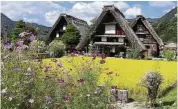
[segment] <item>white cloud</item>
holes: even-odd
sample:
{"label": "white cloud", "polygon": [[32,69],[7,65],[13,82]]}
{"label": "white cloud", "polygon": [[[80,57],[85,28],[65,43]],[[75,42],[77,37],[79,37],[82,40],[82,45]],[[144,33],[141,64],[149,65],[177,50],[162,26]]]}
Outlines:
{"label": "white cloud", "polygon": [[132,18],[137,16],[135,15],[141,15],[142,13],[142,12],[141,8],[135,6],[132,8],[128,8],[124,13],[127,19],[128,18]]}
{"label": "white cloud", "polygon": [[60,11],[58,11],[52,10],[54,11],[50,11],[44,14],[46,15],[44,15],[46,22],[47,22],[51,25],[55,24],[54,23],[58,18],[60,14]]}
{"label": "white cloud", "polygon": [[45,16],[45,18],[46,22],[47,22],[51,25],[55,24],[54,23],[57,19],[60,14],[60,13],[64,13],[69,14],[76,17],[84,20],[88,22],[88,24],[91,24],[90,20],[94,18],[95,16],[99,16],[101,12],[104,5],[113,5],[113,4],[118,8],[121,10],[124,10],[128,8],[130,6],[127,3],[123,2],[116,2],[100,1],[95,1],[97,2],[92,2],[88,3],[84,2],[78,2],[72,6],[72,8],[67,10],[67,9],[62,10],[64,11],[58,10],[54,10],[46,12],[44,16]]}
{"label": "white cloud", "polygon": [[166,7],[175,6],[177,4],[175,4],[171,1],[151,1],[149,2],[150,6],[157,7]]}
{"label": "white cloud", "polygon": [[132,9],[126,2],[118,1],[115,2],[111,1],[105,1],[85,2],[74,2],[72,7],[62,6],[62,2],[41,1],[35,2],[37,1],[33,1],[25,2],[27,1],[13,2],[9,2],[3,1],[1,7],[2,12],[6,15],[13,20],[17,20],[22,19],[28,22],[34,22],[39,23],[39,22],[44,25],[52,26],[57,19],[59,17],[60,13],[64,13],[69,14],[81,19],[86,20],[90,25],[90,20],[97,16],[99,16],[101,12],[104,5],[114,5],[123,12],[125,12],[126,16],[131,17],[141,13],[141,9],[137,6],[134,6]]}
{"label": "white cloud", "polygon": [[[60,10],[62,11],[66,8],[64,8],[58,4],[54,2],[48,1],[43,2],[45,1],[43,1],[39,2],[41,1],[36,2],[38,1],[28,1],[30,2],[22,1],[15,2],[13,1],[5,1],[1,2],[1,12],[8,16],[10,19],[14,20],[18,20],[24,18],[23,19],[28,22],[29,21],[30,21],[28,17],[29,15],[32,22],[32,19],[35,21],[43,20],[38,16],[42,16],[47,12],[51,10]],[[25,15],[27,17],[23,18],[23,17]],[[31,18],[31,17],[35,17],[35,18]]]}
{"label": "white cloud", "polygon": [[173,9],[175,8],[175,6],[171,6],[173,7],[163,10],[163,13],[167,13]]}
{"label": "white cloud", "polygon": [[121,10],[124,10],[130,7],[129,6],[126,2],[120,2],[122,1],[117,2],[103,1],[96,1],[94,2],[87,3],[85,2],[79,2],[74,5],[69,11],[68,13],[72,15],[87,21],[90,25],[90,21],[93,17],[94,19],[94,16],[99,16],[101,12],[104,5],[114,5]]}
{"label": "white cloud", "polygon": [[27,22],[34,23],[38,23],[40,21],[36,18],[31,18],[23,17],[23,20]]}

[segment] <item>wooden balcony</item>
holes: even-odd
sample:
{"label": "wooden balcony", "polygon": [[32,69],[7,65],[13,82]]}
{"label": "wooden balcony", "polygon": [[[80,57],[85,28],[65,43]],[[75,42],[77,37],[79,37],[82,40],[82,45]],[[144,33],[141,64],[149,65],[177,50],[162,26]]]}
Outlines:
{"label": "wooden balcony", "polygon": [[119,42],[94,42],[94,45],[124,45],[124,41],[123,43]]}
{"label": "wooden balcony", "polygon": [[144,32],[136,32],[136,34],[142,35],[143,33],[143,35],[147,33]]}
{"label": "wooden balcony", "polygon": [[147,31],[136,31],[136,34],[149,34],[149,32]]}
{"label": "wooden balcony", "polygon": [[95,37],[126,37],[126,35],[95,35]]}

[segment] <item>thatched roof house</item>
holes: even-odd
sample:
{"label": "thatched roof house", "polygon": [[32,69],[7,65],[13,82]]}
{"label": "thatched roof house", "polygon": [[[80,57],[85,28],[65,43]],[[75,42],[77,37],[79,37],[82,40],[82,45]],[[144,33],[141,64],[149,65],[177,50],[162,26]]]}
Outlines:
{"label": "thatched roof house", "polygon": [[135,21],[131,22],[131,24],[130,24],[132,28],[139,22],[137,21],[141,21],[146,28],[157,42],[159,45],[159,46],[163,46],[164,44],[160,37],[159,37],[151,25],[145,17],[141,15],[138,15]]}
{"label": "thatched roof house", "polygon": [[95,23],[88,32],[88,34],[84,37],[86,38],[83,38],[76,48],[77,49],[79,50],[83,48],[86,44],[88,40],[92,38],[95,34],[95,32],[97,28],[102,22],[103,18],[108,16],[108,14],[112,14],[115,19],[115,22],[112,23],[116,23],[119,24],[125,33],[128,37],[128,38],[132,43],[131,42],[133,48],[134,46],[142,50],[145,50],[145,47],[140,41],[132,29],[128,24],[127,20],[126,20],[124,15],[122,15],[124,14],[120,12],[120,10],[113,5],[107,5],[106,7],[105,5],[102,12]]}
{"label": "thatched roof house", "polygon": [[147,49],[147,55],[150,56],[155,55],[153,56],[158,56],[161,50],[163,50],[164,43],[163,42],[161,39],[154,30],[150,23],[148,21],[144,16],[140,15],[137,16],[135,21],[131,22],[131,24],[130,24],[132,28],[135,32],[138,37],[145,46]]}
{"label": "thatched roof house", "polygon": [[68,24],[72,24],[74,26],[79,30],[81,37],[84,36],[89,27],[86,21],[83,20],[72,16],[70,15],[68,15],[64,13],[62,13],[57,20],[48,34],[48,43],[52,41],[52,39],[53,41],[55,37],[60,37],[64,34],[66,27]]}
{"label": "thatched roof house", "polygon": [[[117,8],[113,5],[106,5],[108,6],[104,6],[102,13],[100,15],[97,20],[87,32],[87,34],[82,38],[80,42],[75,49],[79,50],[83,50],[88,44],[93,45],[94,50],[100,51],[100,53],[107,53],[110,55],[114,55],[120,53],[127,53],[130,49],[134,49],[138,48],[141,52],[142,55],[147,56],[158,56],[160,51],[161,50],[163,45],[164,45],[162,41],[156,33],[148,21],[142,16],[137,16],[137,19],[129,24],[122,12]],[[139,30],[144,30],[142,31]]]}

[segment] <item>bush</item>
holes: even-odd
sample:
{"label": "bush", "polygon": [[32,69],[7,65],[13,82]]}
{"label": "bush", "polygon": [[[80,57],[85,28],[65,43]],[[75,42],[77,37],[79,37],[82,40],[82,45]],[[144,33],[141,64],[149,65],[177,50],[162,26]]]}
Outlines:
{"label": "bush", "polygon": [[152,57],[150,56],[146,56],[145,59],[148,60],[152,60]]}
{"label": "bush", "polygon": [[164,50],[163,53],[163,57],[169,60],[169,61],[174,60],[175,60],[176,56],[176,55],[175,51],[171,50]]}
{"label": "bush", "polygon": [[157,72],[149,72],[144,75],[146,76],[141,79],[141,85],[146,88],[147,88],[147,93],[148,101],[150,101],[151,105],[151,107],[154,107],[156,104],[156,100],[158,93],[159,88],[163,80],[163,78],[161,74]]}
{"label": "bush", "polygon": [[140,55],[140,50],[138,49],[132,49],[128,54],[128,58],[138,59]]}
{"label": "bush", "polygon": [[65,45],[61,42],[63,41],[58,40],[54,40],[49,44],[48,51],[50,55],[50,57],[55,57],[53,58],[62,57],[65,53]]}
{"label": "bush", "polygon": [[41,53],[45,53],[47,50],[47,46],[46,46],[44,41],[40,41],[34,40],[34,41],[30,43],[30,47],[32,48],[36,48],[36,52]]}

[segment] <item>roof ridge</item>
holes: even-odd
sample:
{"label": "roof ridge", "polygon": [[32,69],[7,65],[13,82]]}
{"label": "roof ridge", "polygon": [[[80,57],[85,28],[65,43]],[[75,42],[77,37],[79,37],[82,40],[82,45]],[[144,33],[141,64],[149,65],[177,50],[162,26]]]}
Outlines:
{"label": "roof ridge", "polygon": [[64,13],[62,13],[61,16],[67,15],[66,16],[66,17],[70,17],[76,20],[83,21],[81,22],[86,23],[88,22],[82,19],[78,18],[77,18],[71,15]]}

